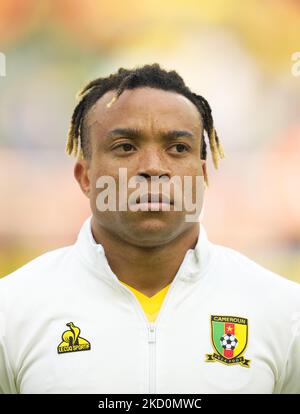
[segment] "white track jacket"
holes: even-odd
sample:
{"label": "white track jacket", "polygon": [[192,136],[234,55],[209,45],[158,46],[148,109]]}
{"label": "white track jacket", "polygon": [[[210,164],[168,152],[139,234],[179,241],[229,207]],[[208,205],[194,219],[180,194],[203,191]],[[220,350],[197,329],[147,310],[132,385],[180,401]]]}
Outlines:
{"label": "white track jacket", "polygon": [[121,283],[108,264],[103,247],[92,238],[90,217],[85,222],[74,245],[47,252],[0,280],[0,393],[163,393],[300,393],[300,285],[271,272],[234,250],[210,242],[202,224],[195,249],[189,249],[168,291],[155,322],[149,323],[134,293]]}

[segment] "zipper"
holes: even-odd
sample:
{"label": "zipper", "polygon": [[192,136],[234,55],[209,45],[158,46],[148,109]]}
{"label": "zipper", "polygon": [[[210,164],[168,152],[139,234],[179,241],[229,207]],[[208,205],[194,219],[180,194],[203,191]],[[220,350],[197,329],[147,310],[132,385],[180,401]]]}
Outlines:
{"label": "zipper", "polygon": [[155,384],[156,366],[155,362],[156,340],[156,328],[155,323],[151,322],[150,322],[148,326],[148,333],[149,355],[149,393],[151,394],[155,393]]}
{"label": "zipper", "polygon": [[189,256],[191,250],[189,250],[186,255],[181,265],[179,270],[175,276],[171,285],[165,297],[156,319],[155,322],[149,322],[147,317],[139,301],[131,290],[121,283],[113,272],[109,269],[110,273],[117,282],[120,288],[127,291],[133,299],[143,318],[146,322],[148,333],[148,343],[149,359],[148,357],[149,365],[148,363],[149,371],[149,393],[151,394],[155,393],[156,385],[155,376],[156,378],[156,335],[157,323],[160,318],[163,311],[169,299],[171,292],[174,288],[177,281],[182,273]]}

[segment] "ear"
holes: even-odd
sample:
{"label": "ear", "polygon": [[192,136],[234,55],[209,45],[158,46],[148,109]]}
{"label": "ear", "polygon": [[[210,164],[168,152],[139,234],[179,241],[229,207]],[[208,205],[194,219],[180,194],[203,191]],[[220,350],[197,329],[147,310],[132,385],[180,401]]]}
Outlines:
{"label": "ear", "polygon": [[74,176],[78,183],[83,193],[89,198],[90,194],[90,184],[91,186],[89,175],[89,163],[87,160],[83,159],[77,161],[74,167]]}

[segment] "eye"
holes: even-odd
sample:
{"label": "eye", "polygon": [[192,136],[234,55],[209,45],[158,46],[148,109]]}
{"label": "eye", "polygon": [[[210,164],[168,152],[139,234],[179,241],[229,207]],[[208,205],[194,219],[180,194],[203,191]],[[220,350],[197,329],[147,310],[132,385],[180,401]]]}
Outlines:
{"label": "eye", "polygon": [[172,148],[176,147],[178,149],[174,152],[178,153],[182,153],[185,152],[189,150],[189,146],[186,145],[181,143],[179,143],[174,145],[170,148]]}
{"label": "eye", "polygon": [[132,149],[134,149],[133,145],[129,143],[124,143],[119,145],[113,148],[118,150],[122,148],[124,152],[131,152]]}

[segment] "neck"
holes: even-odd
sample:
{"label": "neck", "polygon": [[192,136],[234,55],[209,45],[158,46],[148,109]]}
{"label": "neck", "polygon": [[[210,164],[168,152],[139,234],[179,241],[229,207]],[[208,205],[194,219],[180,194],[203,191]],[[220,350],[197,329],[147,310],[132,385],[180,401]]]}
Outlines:
{"label": "neck", "polygon": [[164,245],[153,247],[147,247],[132,245],[109,232],[101,226],[92,217],[91,227],[94,239],[103,246],[107,260],[109,265],[120,281],[129,285],[141,292],[150,297],[172,282],[183,260],[188,249],[193,249],[197,242],[199,235],[199,223],[197,223],[172,241]]}

